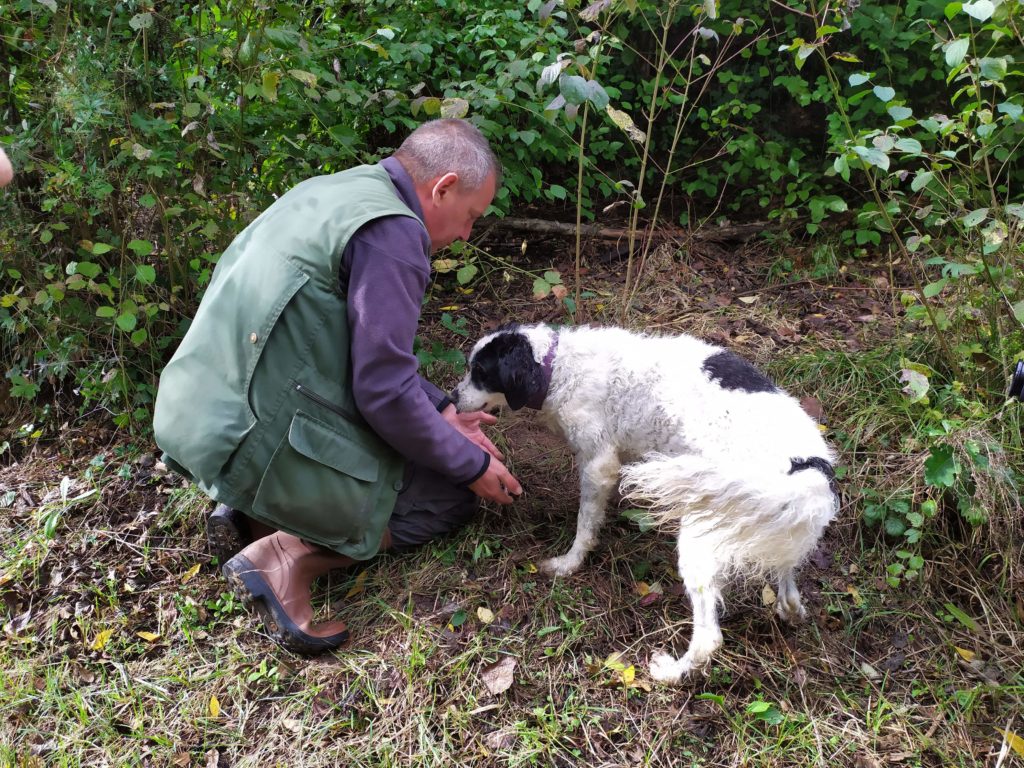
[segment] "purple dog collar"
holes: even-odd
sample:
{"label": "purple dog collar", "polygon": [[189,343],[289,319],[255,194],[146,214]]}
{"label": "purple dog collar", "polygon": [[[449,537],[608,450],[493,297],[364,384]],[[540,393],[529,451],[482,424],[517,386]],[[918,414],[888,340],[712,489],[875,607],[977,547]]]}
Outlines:
{"label": "purple dog collar", "polygon": [[552,365],[558,345],[558,333],[554,332],[551,343],[541,363],[541,385],[536,392],[524,405],[535,410],[541,410],[546,399],[550,383],[552,371]]}

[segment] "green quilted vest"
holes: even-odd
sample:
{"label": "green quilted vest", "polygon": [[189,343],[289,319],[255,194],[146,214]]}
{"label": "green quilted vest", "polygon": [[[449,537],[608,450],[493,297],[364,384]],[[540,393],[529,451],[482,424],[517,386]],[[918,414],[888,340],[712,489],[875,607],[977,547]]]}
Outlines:
{"label": "green quilted vest", "polygon": [[376,554],[403,479],[403,459],[366,426],[353,401],[350,365],[350,339],[345,298],[339,292],[339,266],[346,243],[355,231],[370,220],[387,215],[415,216],[399,197],[383,166],[364,166],[302,182],[274,203],[238,235],[222,256],[190,328],[160,378],[154,418],[155,438],[170,465],[190,476],[209,496],[271,525],[359,560]]}

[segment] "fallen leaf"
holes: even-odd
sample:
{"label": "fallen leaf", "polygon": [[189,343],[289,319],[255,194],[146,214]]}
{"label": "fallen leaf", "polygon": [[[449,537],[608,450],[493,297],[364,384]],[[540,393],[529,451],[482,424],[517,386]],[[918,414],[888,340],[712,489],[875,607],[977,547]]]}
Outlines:
{"label": "fallen leaf", "polygon": [[552,286],[551,291],[552,295],[559,300],[563,299],[567,296],[568,292],[567,288],[563,285],[557,284]]}
{"label": "fallen leaf", "polygon": [[738,297],[738,300],[746,304],[751,304],[755,302],[760,298],[759,295],[754,295],[752,296],[742,296]]}
{"label": "fallen leaf", "polygon": [[148,642],[154,642],[161,636],[157,633],[145,631],[139,631],[135,634]]}
{"label": "fallen leaf", "polygon": [[289,731],[296,734],[300,734],[302,730],[302,723],[300,720],[291,718],[283,718],[282,723],[283,727]]}
{"label": "fallen leaf", "polygon": [[878,680],[881,676],[879,672],[871,665],[864,661],[860,666],[860,671],[870,680]]}
{"label": "fallen leaf", "polygon": [[494,664],[484,669],[481,674],[481,678],[491,695],[498,695],[509,689],[514,681],[514,672],[517,662],[516,658],[509,656],[505,656]]}
{"label": "fallen leaf", "polygon": [[860,594],[858,588],[852,585],[849,585],[846,590],[848,594],[850,594],[856,607],[862,607],[865,603],[864,599]]}
{"label": "fallen leaf", "polygon": [[764,606],[773,606],[777,600],[776,594],[772,588],[771,585],[766,583],[762,590],[762,602]]}
{"label": "fallen leaf", "polygon": [[532,563],[526,563],[524,567],[527,573],[533,574],[538,572],[538,568]]}
{"label": "fallen leaf", "polygon": [[349,598],[359,594],[363,591],[369,569],[364,569],[358,574],[352,587],[348,591],[345,596],[345,598]]}
{"label": "fallen leaf", "polygon": [[196,563],[195,565],[190,568],[182,575],[181,579],[181,583],[185,583],[187,582],[197,575],[200,569],[201,565],[200,563]]}
{"label": "fallen leaf", "polygon": [[1024,756],[1024,740],[1014,732],[1008,730],[1000,731],[1007,743],[1017,754]]}
{"label": "fallen leaf", "polygon": [[209,710],[211,717],[216,718],[220,716],[221,712],[221,707],[219,702],[216,696],[212,695],[209,701]]}
{"label": "fallen leaf", "polygon": [[206,759],[205,768],[219,768],[219,751],[215,748],[208,751],[205,755]]}
{"label": "fallen leaf", "polygon": [[485,624],[491,624],[494,620],[494,615],[492,611],[485,607],[482,606],[477,608],[477,616],[480,621]]}
{"label": "fallen leaf", "polygon": [[954,647],[956,651],[965,661],[969,662],[974,660],[976,654],[973,651],[955,646]]}
{"label": "fallen leaf", "polygon": [[111,628],[99,632],[90,646],[90,649],[98,651],[103,649],[110,639],[115,630]]}

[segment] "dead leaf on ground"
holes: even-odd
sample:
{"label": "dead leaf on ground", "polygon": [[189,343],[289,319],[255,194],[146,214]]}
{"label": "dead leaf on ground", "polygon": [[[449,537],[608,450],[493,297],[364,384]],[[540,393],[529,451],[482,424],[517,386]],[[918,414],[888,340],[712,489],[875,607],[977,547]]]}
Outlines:
{"label": "dead leaf on ground", "polygon": [[518,661],[513,657],[507,655],[494,664],[484,669],[480,676],[491,695],[498,695],[509,689],[514,681],[514,670]]}

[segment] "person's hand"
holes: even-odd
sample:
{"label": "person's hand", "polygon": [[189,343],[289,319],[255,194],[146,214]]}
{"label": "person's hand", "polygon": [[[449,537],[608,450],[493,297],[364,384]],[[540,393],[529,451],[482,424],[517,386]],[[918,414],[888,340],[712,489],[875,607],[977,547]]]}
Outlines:
{"label": "person's hand", "polygon": [[522,494],[522,487],[518,481],[499,460],[492,458],[487,469],[482,476],[468,486],[470,490],[482,498],[502,504],[508,504],[514,501],[513,497]]}
{"label": "person's hand", "polygon": [[449,404],[441,413],[442,417],[447,421],[458,431],[472,442],[480,447],[500,462],[504,460],[504,456],[484,433],[480,424],[492,425],[497,422],[497,417],[482,411],[458,413],[454,404]]}

